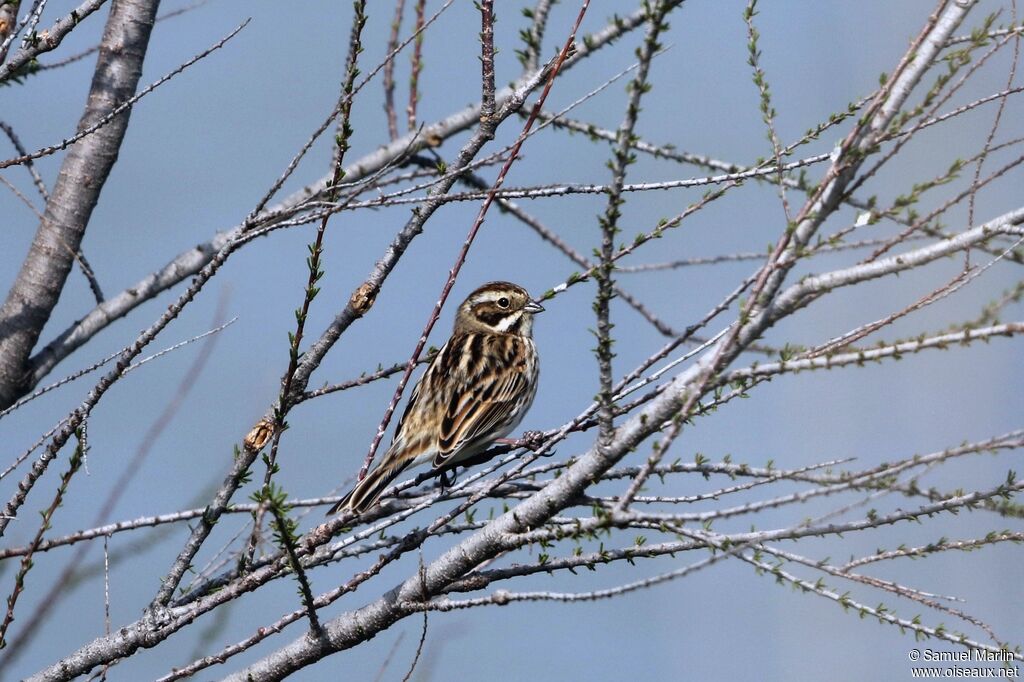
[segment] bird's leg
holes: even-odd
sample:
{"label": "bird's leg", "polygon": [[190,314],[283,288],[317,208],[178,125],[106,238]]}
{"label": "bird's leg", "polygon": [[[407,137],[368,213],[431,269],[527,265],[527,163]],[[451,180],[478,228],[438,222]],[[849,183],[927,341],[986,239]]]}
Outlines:
{"label": "bird's leg", "polygon": [[[485,463],[500,455],[504,455],[517,448],[523,447],[536,452],[543,444],[546,438],[550,435],[540,431],[527,431],[522,438],[516,439],[503,438],[495,440],[493,444],[496,446],[485,451],[459,461],[459,467],[468,468]],[[543,457],[553,455],[555,451],[544,453]],[[431,475],[440,475],[432,472]]]}

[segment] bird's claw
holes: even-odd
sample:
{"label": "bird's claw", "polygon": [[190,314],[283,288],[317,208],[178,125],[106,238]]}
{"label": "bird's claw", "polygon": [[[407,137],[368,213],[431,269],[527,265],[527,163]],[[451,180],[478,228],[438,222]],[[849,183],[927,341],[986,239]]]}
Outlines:
{"label": "bird's claw", "polygon": [[[523,447],[535,452],[541,448],[546,438],[544,432],[537,430],[525,431],[523,435],[519,440],[519,444]],[[545,456],[549,456],[555,453],[551,452],[544,455]]]}
{"label": "bird's claw", "polygon": [[442,490],[453,486],[456,480],[456,476],[454,468],[441,472],[439,476],[440,483]]}

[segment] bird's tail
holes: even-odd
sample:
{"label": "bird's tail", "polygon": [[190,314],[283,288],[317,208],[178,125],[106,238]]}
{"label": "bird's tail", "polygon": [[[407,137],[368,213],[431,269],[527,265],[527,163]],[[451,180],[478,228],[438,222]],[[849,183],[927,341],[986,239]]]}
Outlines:
{"label": "bird's tail", "polygon": [[349,510],[359,513],[363,513],[374,504],[388,485],[407,467],[409,463],[401,463],[396,466],[379,466],[372,471],[364,478],[356,484],[353,489],[327,512],[327,516],[331,516],[343,510]]}

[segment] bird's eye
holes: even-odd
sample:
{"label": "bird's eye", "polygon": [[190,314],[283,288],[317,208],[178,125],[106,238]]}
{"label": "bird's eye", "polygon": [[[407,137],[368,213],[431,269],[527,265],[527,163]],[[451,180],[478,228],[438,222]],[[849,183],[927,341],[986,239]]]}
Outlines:
{"label": "bird's eye", "polygon": [[507,297],[502,297],[498,299],[497,303],[500,308],[505,309],[509,308],[510,302]]}

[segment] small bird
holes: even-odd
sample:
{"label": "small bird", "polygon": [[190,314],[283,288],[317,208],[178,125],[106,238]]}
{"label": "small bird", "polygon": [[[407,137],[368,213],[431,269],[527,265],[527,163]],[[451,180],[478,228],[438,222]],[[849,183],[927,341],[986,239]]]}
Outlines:
{"label": "small bird", "polygon": [[452,335],[432,360],[414,389],[391,444],[378,465],[329,511],[328,516],[346,508],[361,514],[374,504],[388,484],[407,468],[429,462],[435,470],[451,467],[482,452],[497,440],[505,437],[520,423],[535,398],[539,372],[538,356],[532,336],[533,315],[544,310],[523,288],[512,283],[499,281],[485,284],[471,293],[458,309]]}

